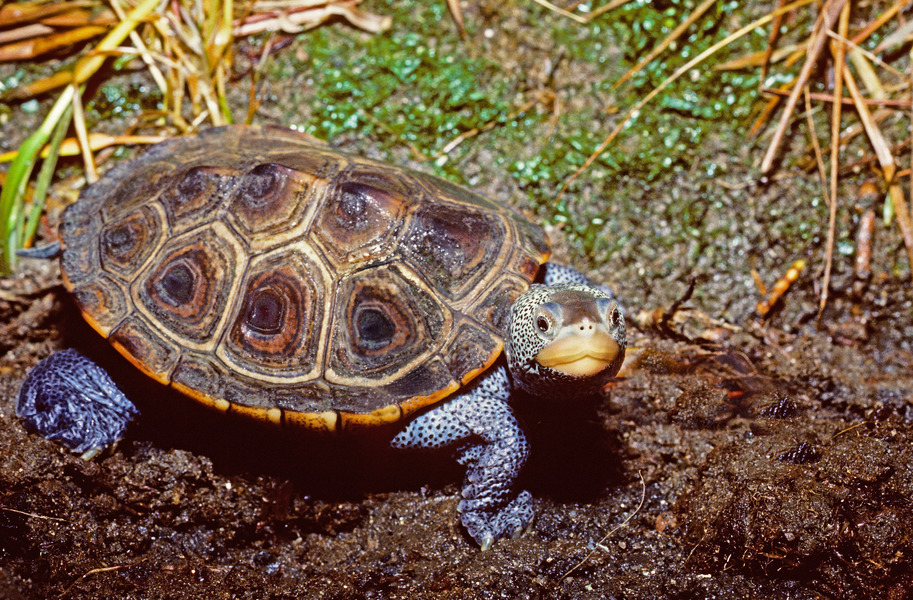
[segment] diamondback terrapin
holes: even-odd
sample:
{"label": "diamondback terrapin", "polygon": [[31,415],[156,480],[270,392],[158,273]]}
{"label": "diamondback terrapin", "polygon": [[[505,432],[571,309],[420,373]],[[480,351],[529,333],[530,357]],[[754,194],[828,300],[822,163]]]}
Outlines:
{"label": "diamondback terrapin", "polygon": [[[593,393],[618,372],[627,343],[622,311],[606,289],[594,287],[574,269],[549,265],[544,270],[544,285],[531,285],[549,253],[546,235],[517,211],[439,178],[343,154],[286,128],[229,126],[158,144],[136,160],[116,166],[65,211],[60,228],[60,254],[64,282],[88,322],[143,373],[211,407],[281,424],[337,432],[401,421],[402,426],[390,443],[399,448],[452,447],[467,471],[460,511],[466,531],[485,549],[501,536],[520,533],[534,517],[530,494],[512,489],[530,446],[508,402],[525,393],[559,402]],[[117,440],[135,410],[100,367],[74,351],[60,351],[38,364],[23,384],[17,409],[29,427],[81,451]]]}

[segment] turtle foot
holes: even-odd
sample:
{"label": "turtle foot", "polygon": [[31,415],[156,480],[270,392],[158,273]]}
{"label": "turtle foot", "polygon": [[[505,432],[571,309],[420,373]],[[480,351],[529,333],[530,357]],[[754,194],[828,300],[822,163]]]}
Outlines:
{"label": "turtle foot", "polygon": [[475,509],[471,500],[464,500],[460,502],[461,521],[469,534],[480,546],[482,550],[487,550],[499,539],[506,536],[516,539],[528,528],[534,517],[531,494],[527,491],[523,491],[511,502],[499,510],[485,510]]}
{"label": "turtle foot", "polygon": [[75,350],[69,349],[58,352],[39,362],[29,373],[20,391],[16,412],[23,420],[27,430],[39,433],[47,439],[58,441],[73,450],[91,457],[121,438],[128,423],[139,411],[119,389],[107,373],[95,363]]}

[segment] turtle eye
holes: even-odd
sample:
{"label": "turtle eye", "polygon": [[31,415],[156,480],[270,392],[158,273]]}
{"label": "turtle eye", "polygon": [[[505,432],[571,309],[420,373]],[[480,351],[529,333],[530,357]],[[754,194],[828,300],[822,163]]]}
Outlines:
{"label": "turtle eye", "polygon": [[604,322],[611,328],[616,329],[624,326],[624,319],[622,311],[618,305],[614,300],[607,298],[601,298],[597,300],[597,306],[600,314]]}
{"label": "turtle eye", "polygon": [[552,302],[548,302],[539,307],[535,317],[534,323],[538,334],[547,339],[552,339],[557,333],[560,328],[561,322],[560,312],[561,308],[557,303]]}
{"label": "turtle eye", "polygon": [[616,304],[612,311],[612,321],[613,327],[618,328],[624,326],[624,318],[620,309]]}

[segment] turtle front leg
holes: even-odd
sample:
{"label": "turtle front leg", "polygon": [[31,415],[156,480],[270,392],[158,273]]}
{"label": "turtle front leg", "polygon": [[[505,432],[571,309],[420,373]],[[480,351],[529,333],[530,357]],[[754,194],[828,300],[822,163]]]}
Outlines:
{"label": "turtle front leg", "polygon": [[407,427],[393,438],[391,445],[396,448],[423,449],[455,447],[458,462],[467,467],[461,501],[459,507],[462,523],[471,537],[485,550],[504,535],[518,536],[533,520],[532,496],[524,490],[512,498],[514,483],[528,457],[530,448],[528,441],[506,400],[510,388],[505,369],[500,366],[487,374],[467,392],[453,398],[412,420]]}
{"label": "turtle front leg", "polygon": [[138,412],[135,406],[118,388],[106,371],[76,350],[68,349],[53,354],[39,362],[28,374],[19,395],[16,411],[28,431],[40,433],[45,438],[58,441],[88,459],[121,438],[128,423]]}

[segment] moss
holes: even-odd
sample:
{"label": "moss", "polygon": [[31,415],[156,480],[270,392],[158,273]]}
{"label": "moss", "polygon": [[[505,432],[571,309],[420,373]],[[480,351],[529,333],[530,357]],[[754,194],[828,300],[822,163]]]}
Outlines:
{"label": "moss", "polygon": [[14,90],[25,83],[26,79],[28,78],[26,68],[18,67],[13,71],[6,74],[0,79],[0,93],[6,93]]}
{"label": "moss", "polygon": [[[317,99],[307,131],[316,136],[330,140],[346,133],[375,136],[381,141],[409,143],[427,156],[433,156],[447,143],[466,131],[494,122],[504,122],[511,110],[511,91],[497,64],[490,60],[439,49],[439,39],[415,32],[416,24],[414,18],[409,29],[399,28],[387,34],[371,37],[366,41],[359,33],[325,29],[312,32],[308,38],[308,58],[303,66],[309,72]],[[420,22],[444,19],[439,5],[417,10],[425,15],[416,18]],[[437,32],[447,38],[446,30]]]}
{"label": "moss", "polygon": [[115,79],[102,86],[88,104],[86,114],[89,124],[93,126],[98,123],[114,119],[123,119],[131,114],[162,109],[162,99],[160,90],[153,85],[134,80],[123,80]]}

